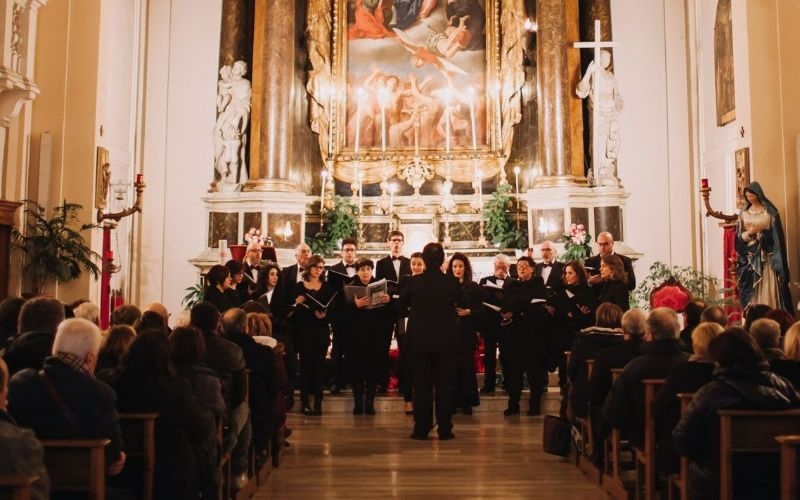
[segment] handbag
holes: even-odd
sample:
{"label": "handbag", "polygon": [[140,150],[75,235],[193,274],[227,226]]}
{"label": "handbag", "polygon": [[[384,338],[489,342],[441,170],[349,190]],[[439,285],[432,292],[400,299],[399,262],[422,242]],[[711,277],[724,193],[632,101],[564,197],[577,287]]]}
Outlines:
{"label": "handbag", "polygon": [[570,446],[571,434],[571,424],[568,419],[559,416],[551,415],[545,415],[543,429],[543,450],[547,453],[564,457],[568,454]]}

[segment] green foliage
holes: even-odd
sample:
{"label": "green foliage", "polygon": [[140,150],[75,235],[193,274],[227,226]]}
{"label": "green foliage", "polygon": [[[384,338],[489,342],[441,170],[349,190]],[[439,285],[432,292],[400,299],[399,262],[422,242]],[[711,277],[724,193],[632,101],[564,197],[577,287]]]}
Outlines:
{"label": "green foliage", "polygon": [[326,211],[324,215],[324,230],[316,235],[306,237],[306,242],[309,246],[313,254],[317,254],[325,256],[333,256],[342,239],[357,236],[358,230],[358,209],[355,205],[351,204],[349,199],[338,195],[333,197],[334,205],[332,209]]}
{"label": "green foliage", "polygon": [[564,236],[565,241],[564,252],[560,258],[565,262],[576,260],[582,262],[591,255],[591,236],[586,232],[585,227],[581,224],[572,223],[569,230]]}
{"label": "green foliage", "polygon": [[41,293],[46,283],[51,281],[68,282],[79,278],[83,272],[88,272],[95,278],[99,277],[100,270],[93,260],[101,256],[92,250],[81,233],[87,229],[93,228],[93,224],[81,224],[78,216],[82,206],[78,204],[64,202],[52,209],[52,217],[47,218],[46,210],[33,201],[25,200],[25,222],[24,231],[12,228],[12,246],[26,254],[25,263],[22,268],[23,274],[31,278],[36,293]]}
{"label": "green foliage", "polygon": [[513,199],[510,184],[501,184],[492,195],[491,199],[484,206],[483,218],[485,222],[485,233],[489,236],[493,243],[498,245],[502,248],[517,248],[522,249],[527,248],[528,244],[527,228],[518,230],[514,219],[510,210],[513,206]]}
{"label": "green foliage", "polygon": [[186,288],[185,291],[187,292],[183,299],[182,298],[181,304],[186,310],[190,310],[196,304],[203,301],[204,297],[204,286],[201,282]]}
{"label": "green foliage", "polygon": [[719,289],[717,279],[688,266],[675,266],[669,267],[661,262],[655,262],[650,267],[647,275],[630,295],[630,305],[648,311],[650,307],[649,303],[651,291],[672,277],[690,291],[695,299],[702,299],[708,305],[730,305],[732,299],[725,297],[727,289]]}

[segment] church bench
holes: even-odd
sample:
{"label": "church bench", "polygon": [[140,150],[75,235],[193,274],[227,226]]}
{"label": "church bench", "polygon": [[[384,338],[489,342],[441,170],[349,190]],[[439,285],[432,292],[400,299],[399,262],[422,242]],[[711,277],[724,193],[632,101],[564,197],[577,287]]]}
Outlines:
{"label": "church bench", "polygon": [[[579,467],[590,479],[594,483],[600,484],[602,479],[602,471],[591,459],[595,449],[595,444],[593,438],[591,412],[591,404],[587,403],[587,417],[576,419],[580,427],[584,445],[580,454],[578,455]],[[586,359],[587,384],[592,374],[595,359]]]}
{"label": "church bench", "polygon": [[774,438],[780,435],[800,433],[800,409],[777,411],[743,410],[719,410],[720,428],[720,500],[731,500],[733,496],[733,460],[736,455],[778,453],[780,452],[779,444]]}
{"label": "church bench", "polygon": [[657,391],[664,383],[666,379],[643,379],[642,383],[644,387],[644,443],[642,447],[635,448],[634,453],[637,474],[636,489],[636,495],[638,499],[653,500],[655,496],[656,468],[655,445],[655,419],[651,407]]}
{"label": "church bench", "polygon": [[32,495],[32,484],[40,477],[21,474],[15,475],[0,475],[0,495],[7,495],[3,498],[8,498],[11,500],[30,500]]}
{"label": "church bench", "polygon": [[106,485],[105,460],[105,447],[110,443],[110,439],[46,439],[41,440],[44,450],[44,462],[50,478],[52,492],[86,492],[88,500],[105,500]]}
{"label": "church bench", "polygon": [[[623,479],[623,468],[628,467],[628,462],[623,462],[623,452],[628,446],[627,441],[622,439],[621,432],[617,429],[612,429],[610,435],[606,437],[605,443],[604,466],[601,483],[602,488],[610,495],[618,500],[628,500],[632,498],[632,489],[627,487],[626,483]],[[623,369],[621,368],[611,368],[612,383],[617,380]]]}
{"label": "church bench", "polygon": [[798,454],[800,451],[800,435],[782,435],[775,438],[780,445],[781,481],[781,500],[792,500],[800,497],[800,485],[798,485],[798,468],[800,464],[798,460]]}
{"label": "church bench", "polygon": [[141,462],[142,468],[142,483],[141,496],[142,500],[153,500],[155,458],[155,422],[158,417],[158,413],[120,413],[119,418],[125,451],[129,464],[132,458]]}
{"label": "church bench", "polygon": [[[686,482],[688,474],[688,466],[689,460],[681,455],[680,460],[679,473],[670,476],[669,481],[668,496],[669,500],[688,500],[688,495],[686,487]],[[691,401],[694,397],[694,393],[678,393],[677,396],[680,400],[681,415],[685,414]]]}

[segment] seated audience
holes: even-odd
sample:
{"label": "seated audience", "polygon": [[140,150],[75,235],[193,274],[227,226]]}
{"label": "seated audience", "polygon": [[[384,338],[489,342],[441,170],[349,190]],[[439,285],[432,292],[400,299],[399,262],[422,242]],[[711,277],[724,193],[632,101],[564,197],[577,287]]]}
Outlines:
{"label": "seated audience", "polygon": [[135,326],[134,325],[141,315],[140,309],[136,306],[132,304],[123,304],[112,311],[110,318],[110,326],[119,325]]}
{"label": "seated audience", "polygon": [[786,357],[780,347],[780,326],[776,321],[765,318],[761,318],[752,322],[749,329],[749,333],[753,337],[768,363],[775,359],[782,359]]}
{"label": "seated audience", "polygon": [[774,359],[769,362],[771,368],[774,373],[787,379],[792,383],[795,388],[800,388],[800,322],[792,325],[787,331],[784,340],[784,349],[785,357],[781,359]]}
{"label": "seated audience", "polygon": [[[122,361],[121,369],[114,386],[118,396],[118,409],[123,412],[138,413],[150,412],[159,414],[155,424],[155,498],[196,498],[214,495],[213,482],[207,474],[213,469],[212,458],[203,453],[203,446],[210,437],[216,436],[216,426],[212,415],[203,411],[195,398],[190,384],[184,379],[176,377],[170,354],[167,338],[158,329],[141,332],[131,344]],[[138,485],[140,476],[128,468],[125,475],[131,487]]]}
{"label": "seated audience", "polygon": [[102,380],[108,382],[114,379],[118,368],[123,355],[136,336],[136,332],[131,326],[125,325],[116,325],[109,328],[99,352],[96,370],[97,376]]}
{"label": "seated audience", "polygon": [[31,368],[40,369],[45,358],[50,355],[58,326],[65,318],[64,306],[57,300],[44,297],[39,297],[27,301],[21,308],[18,323],[18,335],[11,339],[3,357],[7,364],[11,376],[24,368]]}
{"label": "seated audience", "polygon": [[116,405],[116,395],[108,385],[93,377],[102,338],[99,328],[87,320],[74,318],[63,321],[58,327],[52,348],[52,356],[46,358],[41,371],[35,368],[26,368],[12,377],[9,386],[8,410],[21,426],[31,428],[40,439],[108,438],[111,442],[106,448],[107,475],[113,476],[119,473],[125,465],[126,458],[122,448],[122,441]]}
{"label": "seated audience", "polygon": [[693,393],[712,380],[714,364],[708,353],[708,346],[712,339],[722,332],[723,328],[717,323],[703,322],[696,327],[692,334],[692,349],[694,354],[687,360],[674,366],[667,377],[665,382],[657,392],[652,405],[652,411],[655,416],[658,469],[672,473],[677,472],[679,466],[677,453],[672,444],[672,431],[681,417],[680,401],[677,396],[680,393]]}
{"label": "seated audience", "polygon": [[2,352],[8,345],[10,339],[18,334],[18,323],[20,312],[25,300],[19,297],[9,297],[0,302],[0,352]]}
{"label": "seated audience", "polygon": [[[733,327],[726,330],[711,341],[708,350],[711,357],[717,365],[712,381],[697,391],[687,411],[673,431],[673,441],[678,452],[690,460],[687,482],[689,498],[713,499],[719,497],[719,444],[720,436],[718,410],[728,408],[763,410],[782,410],[795,407],[800,403],[797,393],[788,381],[770,372],[761,352],[752,337],[743,328]],[[762,458],[739,471],[747,470],[748,474],[735,474],[733,490],[738,498],[779,498],[779,469],[778,464]]]}
{"label": "seated audience", "polygon": [[767,313],[773,309],[769,306],[764,304],[750,304],[746,309],[744,317],[744,329],[749,332],[750,326],[755,321],[758,319],[764,318]]}
{"label": "seated audience", "polygon": [[702,312],[700,320],[702,322],[713,322],[718,324],[724,328],[728,327],[729,319],[727,314],[723,308],[719,306],[709,306]]}
{"label": "seated audience", "polygon": [[795,320],[793,316],[788,312],[782,309],[772,309],[763,317],[773,320],[777,322],[780,326],[781,337],[785,336],[786,333],[790,327],[794,324]]}
{"label": "seated audience", "polygon": [[685,351],[691,354],[692,352],[692,341],[691,336],[696,326],[700,324],[703,311],[707,308],[706,303],[700,299],[693,299],[687,304],[683,313],[684,315],[684,327],[681,331],[679,337]]}
{"label": "seated audience", "polygon": [[614,384],[604,404],[602,411],[603,421],[611,428],[616,428],[629,437],[632,444],[640,447],[643,443],[644,417],[644,392],[641,381],[645,379],[665,378],[674,366],[688,358],[688,354],[682,351],[678,337],[680,330],[677,313],[670,308],[663,307],[652,310],[647,319],[647,336],[649,342],[642,355],[634,359],[626,365]]}
{"label": "seated audience", "polygon": [[161,331],[163,335],[168,335],[168,326],[164,318],[156,312],[152,311],[144,311],[140,317],[135,321],[134,328],[138,334],[146,330],[156,330]]}
{"label": "seated audience", "polygon": [[4,450],[0,455],[0,475],[13,475],[36,476],[40,477],[32,484],[31,499],[36,500],[48,500],[50,486],[48,475],[43,460],[43,447],[31,430],[19,427],[7,411],[8,383],[9,375],[6,363],[0,357],[0,450]]}
{"label": "seated audience", "polygon": [[586,361],[595,358],[597,352],[607,347],[620,344],[624,341],[621,325],[622,311],[617,305],[609,303],[603,303],[596,309],[596,325],[582,330],[576,339],[574,343],[568,367],[568,377],[570,381],[570,387],[569,400],[573,415],[582,418],[587,416],[588,397],[587,390],[588,379]]}
{"label": "seated audience", "polygon": [[73,311],[74,317],[86,319],[99,326],[100,324],[99,314],[100,315],[99,307],[93,303],[88,301],[84,301],[77,306],[73,306]]}

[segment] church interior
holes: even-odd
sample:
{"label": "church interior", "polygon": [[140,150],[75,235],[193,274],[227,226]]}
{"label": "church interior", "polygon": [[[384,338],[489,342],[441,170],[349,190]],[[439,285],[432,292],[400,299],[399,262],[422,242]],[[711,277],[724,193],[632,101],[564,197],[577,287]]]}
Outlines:
{"label": "church interior", "polygon": [[[800,291],[800,141],[800,1],[781,0],[0,0],[0,66],[0,298],[45,295],[67,304],[83,299],[97,304],[106,327],[110,311],[124,304],[163,304],[174,322],[188,314],[186,301],[212,267],[243,255],[252,238],[279,267],[294,265],[296,248],[304,243],[334,265],[345,237],[356,238],[359,257],[385,258],[392,230],[404,233],[406,257],[434,241],[442,244],[446,257],[457,251],[471,259],[474,281],[492,275],[495,255],[505,253],[512,263],[527,253],[539,262],[544,242],[554,243],[556,256],[598,254],[598,234],[611,233],[616,253],[631,258],[638,282],[647,281],[655,264],[692,269],[716,282],[709,296],[737,298],[736,252],[737,220],[750,204],[744,188],[756,181],[782,221],[784,283],[792,299],[778,305],[796,317]],[[457,421],[458,451],[437,443],[433,458],[421,447],[403,457],[408,425],[396,402],[383,400],[376,426],[356,425],[358,433],[383,432],[389,445],[383,450],[379,434],[362,444],[341,441],[343,468],[369,463],[364,447],[374,446],[406,478],[445,466],[444,455],[461,464],[470,447],[489,446],[503,408],[488,400],[477,422]],[[477,465],[483,475],[502,468],[494,493],[488,480],[460,476],[453,494],[482,497],[606,498],[587,472],[545,454],[517,449],[517,442],[541,440],[542,420],[495,435],[500,449],[546,471],[540,496],[518,489],[513,477],[526,471],[507,467],[497,454]],[[303,491],[303,459],[321,480],[302,495],[332,496],[338,466],[319,459],[332,438],[352,430],[347,406],[330,426],[290,413],[289,424],[298,431],[281,467],[255,495],[289,498]],[[74,216],[97,272],[83,268],[67,278],[36,272],[41,263],[20,248],[38,206],[46,215],[67,204],[81,205]],[[398,480],[392,493],[369,485],[365,496],[443,496],[450,493],[424,479],[413,488]],[[579,226],[587,239],[576,244],[569,236]],[[557,396],[544,409],[558,413]]]}

